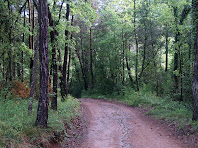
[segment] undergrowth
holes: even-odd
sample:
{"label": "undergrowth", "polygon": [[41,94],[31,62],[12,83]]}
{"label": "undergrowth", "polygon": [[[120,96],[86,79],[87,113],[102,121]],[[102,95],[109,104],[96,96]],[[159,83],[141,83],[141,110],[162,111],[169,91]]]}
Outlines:
{"label": "undergrowth", "polygon": [[37,101],[34,102],[33,109],[33,113],[32,115],[28,115],[27,110],[28,104],[28,100],[16,99],[9,100],[7,99],[0,99],[0,147],[21,147],[29,145],[29,147],[33,147],[36,146],[40,147],[40,143],[47,143],[48,139],[54,136],[54,133],[58,133],[66,131],[65,130],[64,122],[65,123],[71,124],[69,122],[74,118],[79,115],[79,102],[75,99],[70,96],[69,96],[67,100],[65,102],[61,102],[59,98],[58,101],[58,110],[54,111],[50,108],[49,111],[48,128],[44,129],[38,129],[40,128],[34,126],[35,121],[36,117],[37,105]]}
{"label": "undergrowth", "polygon": [[129,106],[145,108],[147,110],[148,110],[146,114],[153,116],[155,118],[159,118],[169,122],[172,124],[176,125],[180,129],[187,127],[191,127],[191,132],[198,132],[198,122],[196,122],[192,121],[192,107],[191,103],[183,102],[176,101],[171,99],[168,97],[159,97],[149,92],[151,91],[142,90],[139,94],[132,89],[130,88],[126,88],[120,93],[119,94],[115,93],[111,95],[104,95],[89,93],[85,93],[81,96],[84,97],[96,98],[100,99],[101,98],[111,100],[116,100]]}

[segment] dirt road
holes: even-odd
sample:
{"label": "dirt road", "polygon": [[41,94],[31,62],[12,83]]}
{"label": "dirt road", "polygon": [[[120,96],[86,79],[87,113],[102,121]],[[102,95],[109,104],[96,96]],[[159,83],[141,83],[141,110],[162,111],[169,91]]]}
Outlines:
{"label": "dirt road", "polygon": [[159,126],[154,124],[150,121],[144,120],[144,115],[139,111],[130,107],[127,107],[123,105],[108,102],[100,100],[86,99],[80,99],[82,107],[84,111],[85,117],[87,124],[87,133],[86,133],[82,143],[80,146],[82,148],[185,148],[189,147],[184,144],[180,141],[170,136],[167,132]]}

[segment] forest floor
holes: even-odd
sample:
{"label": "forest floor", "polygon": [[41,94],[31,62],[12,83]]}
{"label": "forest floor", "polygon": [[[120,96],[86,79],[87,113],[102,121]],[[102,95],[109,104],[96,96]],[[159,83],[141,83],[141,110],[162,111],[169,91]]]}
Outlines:
{"label": "forest floor", "polygon": [[145,116],[146,111],[140,108],[133,108],[119,103],[96,99],[84,98],[86,99],[79,99],[81,106],[83,114],[83,121],[78,126],[78,130],[80,137],[72,139],[64,147],[85,148],[196,148],[197,146],[196,141],[198,141],[197,136],[191,135],[186,135],[181,133],[176,127],[172,127],[166,122],[159,119],[155,119],[149,116]]}

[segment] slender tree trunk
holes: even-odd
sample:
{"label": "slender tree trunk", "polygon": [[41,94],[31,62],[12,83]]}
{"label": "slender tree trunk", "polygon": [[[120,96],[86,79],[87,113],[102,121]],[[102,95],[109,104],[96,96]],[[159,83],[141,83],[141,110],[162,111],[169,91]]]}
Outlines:
{"label": "slender tree trunk", "polygon": [[[33,28],[32,23],[32,15],[31,4],[31,0],[28,0],[29,14],[29,22],[30,26],[29,30],[32,34],[32,26]],[[33,63],[33,59],[31,56],[30,61],[30,82],[32,82],[31,77],[32,79],[32,75]],[[29,35],[29,49],[32,49],[33,51],[33,44],[32,39],[32,35]]]}
{"label": "slender tree trunk", "polygon": [[122,84],[124,87],[125,83],[125,65],[124,60],[125,62],[124,58],[125,60],[125,50],[124,41],[123,28],[122,30]]}
{"label": "slender tree trunk", "polygon": [[49,6],[48,8],[48,12],[49,22],[49,26],[53,27],[53,31],[50,32],[50,36],[52,45],[52,65],[53,81],[53,95],[51,103],[51,107],[53,110],[57,110],[57,92],[58,76],[57,66],[56,57],[56,53],[55,38],[55,25],[52,15],[49,10]]}
{"label": "slender tree trunk", "polygon": [[[71,48],[69,48],[69,57],[68,64],[67,75],[67,79],[66,92],[66,96],[68,96],[69,92],[69,80],[70,72],[71,58]],[[71,34],[71,38],[72,40],[72,36]]]}
{"label": "slender tree trunk", "polygon": [[[68,53],[68,43],[65,43],[65,49],[64,60],[63,67],[62,80],[62,84],[63,84],[61,89],[62,89],[63,96],[67,95],[66,94],[66,89],[67,85],[66,87],[67,84],[66,79],[67,81],[66,77],[67,73],[67,67]],[[69,20],[69,13],[70,11],[69,0],[67,0],[67,4],[66,19],[68,23]],[[65,35],[67,42],[69,38],[69,32],[66,28],[65,33]],[[64,101],[64,96],[63,99],[62,101]]]}
{"label": "slender tree trunk", "polygon": [[166,33],[165,37],[166,43],[165,47],[166,51],[166,59],[165,68],[165,72],[169,71],[168,70],[168,25],[166,25]]}
{"label": "slender tree trunk", "polygon": [[91,89],[94,89],[94,81],[93,68],[93,59],[92,52],[93,54],[92,43],[92,29],[90,26],[90,65],[91,79]]}
{"label": "slender tree trunk", "polygon": [[[69,85],[70,71],[71,60],[71,56],[72,52],[70,47],[69,50],[69,59],[68,63],[67,76],[67,83],[66,92],[66,96],[68,96],[69,92]],[[73,21],[74,17],[72,14],[71,25],[72,27],[73,25]],[[71,42],[73,38],[73,35],[71,32]]]}
{"label": "slender tree trunk", "polygon": [[180,100],[178,101],[183,101],[183,56],[182,49],[180,49]]}
{"label": "slender tree trunk", "polygon": [[[13,61],[12,66],[12,76],[15,81],[16,78],[16,64],[15,59],[16,61],[16,55],[14,54],[13,53],[12,58],[13,58],[12,63]],[[14,48],[16,46],[14,40],[13,43]],[[15,50],[14,53],[16,52]],[[12,21],[13,21],[13,20],[12,19]]]}
{"label": "slender tree trunk", "polygon": [[37,39],[35,44],[37,45],[35,45],[34,54],[33,69],[32,75],[32,79],[30,93],[30,99],[28,109],[28,113],[31,114],[32,114],[33,104],[34,100],[35,86],[36,88],[37,75],[38,59],[38,50],[39,46],[38,48],[39,44],[39,28],[37,34]]}
{"label": "slender tree trunk", "polygon": [[[3,58],[3,70],[2,77],[3,75],[3,80],[5,80],[5,49],[3,47],[3,56],[2,54]],[[3,40],[2,43],[3,45]]]}
{"label": "slender tree trunk", "polygon": [[134,34],[136,49],[136,55],[135,70],[136,84],[137,93],[138,91],[139,93],[139,86],[138,71],[138,51],[139,53],[138,48],[138,41],[136,31],[136,0],[134,0]]}
{"label": "slender tree trunk", "polygon": [[[178,69],[178,48],[177,47],[179,46],[176,44],[180,44],[177,42],[179,41],[178,37],[179,39],[179,34],[178,23],[177,8],[178,7],[174,7],[174,14],[176,26],[176,32],[177,30],[175,37],[175,43],[177,46],[175,49],[174,58],[174,71],[175,73]],[[176,93],[177,91],[178,93],[178,90],[179,86],[178,88],[179,83],[177,74],[174,74],[175,86]]]}
{"label": "slender tree trunk", "polygon": [[[8,53],[9,61],[9,65],[8,63],[9,67],[8,65],[9,69],[9,71],[8,69],[9,73],[9,79],[11,82],[13,78],[12,75],[12,51],[11,46],[10,48]],[[9,33],[9,40],[10,46],[12,44],[12,26],[10,26]],[[11,8],[12,9],[10,5],[10,4],[9,0],[8,3],[9,15],[11,18],[11,10],[12,12]]]}
{"label": "slender tree trunk", "polygon": [[34,36],[35,22],[35,8],[33,4],[32,20],[32,49],[35,49],[34,44]]}
{"label": "slender tree trunk", "polygon": [[194,66],[194,71],[193,82],[192,86],[193,98],[193,116],[192,120],[196,120],[197,122],[198,118],[198,25],[197,21],[198,17],[198,0],[193,0],[192,2],[194,15],[193,16],[193,21],[196,32],[196,34],[194,42],[195,53]]}
{"label": "slender tree trunk", "polygon": [[[22,50],[21,57],[22,57],[21,60],[21,80],[23,83],[24,79],[24,54]],[[24,13],[24,19],[23,22],[24,20],[23,25],[25,28],[26,22],[26,13],[25,12],[26,8],[25,6]],[[25,33],[23,33],[23,36],[22,40],[25,44]]]}
{"label": "slender tree trunk", "polygon": [[[129,65],[127,51],[126,53],[126,57],[125,55],[126,62],[126,66],[128,71],[128,75],[130,79],[131,84],[133,87],[133,79],[131,73],[131,69]],[[127,40],[125,41],[126,43],[126,50],[127,48]],[[129,53],[130,51],[130,43],[129,45]]]}
{"label": "slender tree trunk", "polygon": [[80,65],[83,77],[84,83],[84,89],[87,90],[88,90],[88,85],[87,78],[85,74],[84,70],[81,59],[76,46],[75,45],[75,50],[78,58],[79,60]]}
{"label": "slender tree trunk", "polygon": [[48,13],[47,0],[39,0],[39,10],[38,8],[39,16],[39,51],[40,69],[40,79],[39,98],[38,105],[37,116],[35,124],[40,127],[45,128],[47,127],[48,115],[49,96],[48,80],[49,78],[49,72],[48,49]]}

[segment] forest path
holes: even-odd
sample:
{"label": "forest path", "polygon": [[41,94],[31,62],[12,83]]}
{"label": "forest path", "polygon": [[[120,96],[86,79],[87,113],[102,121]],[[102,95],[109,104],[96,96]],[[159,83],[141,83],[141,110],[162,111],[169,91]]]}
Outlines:
{"label": "forest path", "polygon": [[80,148],[185,148],[190,147],[185,145],[180,141],[169,135],[164,128],[156,124],[153,124],[153,122],[144,116],[142,112],[134,108],[128,107],[124,105],[115,103],[111,103],[103,100],[89,99],[79,99],[84,113],[85,119],[87,123],[87,133],[84,134],[83,141],[80,146]]}

